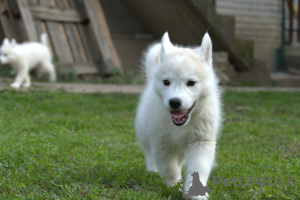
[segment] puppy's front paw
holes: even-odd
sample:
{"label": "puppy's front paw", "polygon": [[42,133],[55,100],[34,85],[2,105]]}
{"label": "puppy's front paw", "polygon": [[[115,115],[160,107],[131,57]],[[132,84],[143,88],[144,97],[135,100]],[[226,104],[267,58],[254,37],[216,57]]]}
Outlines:
{"label": "puppy's front paw", "polygon": [[203,196],[189,196],[188,199],[191,200],[207,200],[207,197]]}
{"label": "puppy's front paw", "polygon": [[199,196],[201,195],[195,196],[191,196],[186,193],[185,193],[181,196],[184,198],[188,198],[190,200],[205,200],[209,199],[207,197],[209,196]]}
{"label": "puppy's front paw", "polygon": [[9,86],[16,89],[19,89],[20,88],[20,84],[18,83],[13,83]]}
{"label": "puppy's front paw", "polygon": [[189,199],[194,200],[207,200],[207,197],[203,196],[191,196],[193,197],[189,197]]}

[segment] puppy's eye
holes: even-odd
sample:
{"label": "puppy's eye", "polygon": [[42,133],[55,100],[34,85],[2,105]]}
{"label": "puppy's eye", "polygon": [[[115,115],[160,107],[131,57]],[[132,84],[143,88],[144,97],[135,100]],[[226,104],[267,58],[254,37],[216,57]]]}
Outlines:
{"label": "puppy's eye", "polygon": [[190,81],[187,82],[187,86],[189,86],[190,87],[195,85],[197,83],[195,82],[190,80]]}
{"label": "puppy's eye", "polygon": [[170,81],[168,80],[163,80],[163,84],[166,86],[169,86],[170,85]]}

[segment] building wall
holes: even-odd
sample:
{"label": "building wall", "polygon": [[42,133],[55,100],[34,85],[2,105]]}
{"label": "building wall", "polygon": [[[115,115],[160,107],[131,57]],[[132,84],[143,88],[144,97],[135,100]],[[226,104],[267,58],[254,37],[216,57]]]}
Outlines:
{"label": "building wall", "polygon": [[216,9],[218,14],[228,15],[235,16],[235,33],[236,37],[244,39],[248,39],[254,41],[254,57],[264,60],[266,65],[270,71],[274,71],[276,66],[275,59],[275,53],[276,49],[280,47],[281,33],[281,20],[282,16],[281,7],[281,0],[216,0]]}

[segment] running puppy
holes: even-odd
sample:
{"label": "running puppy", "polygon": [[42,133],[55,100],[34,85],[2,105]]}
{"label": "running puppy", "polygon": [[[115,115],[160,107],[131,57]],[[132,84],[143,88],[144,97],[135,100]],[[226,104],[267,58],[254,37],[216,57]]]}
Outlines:
{"label": "running puppy", "polygon": [[46,72],[49,76],[49,81],[54,82],[56,81],[56,75],[55,68],[51,61],[52,60],[50,51],[47,45],[47,34],[41,34],[41,43],[35,42],[29,42],[18,44],[14,38],[11,42],[6,38],[4,39],[0,51],[0,60],[2,64],[8,63],[17,71],[17,75],[14,82],[10,86],[17,89],[21,87],[21,86],[26,87],[30,87],[31,85],[30,77],[29,73],[31,69],[36,68],[40,78]]}
{"label": "running puppy", "polygon": [[[212,66],[212,44],[209,35],[206,33],[203,38],[201,46],[196,48],[189,48],[172,45],[167,32],[161,39],[161,43],[151,46],[146,52],[144,56],[143,65],[147,80],[145,90],[141,96],[137,111],[135,123],[136,135],[145,153],[146,165],[148,171],[158,172],[165,180],[167,186],[172,186],[181,179],[181,170],[184,163],[188,172],[198,172],[202,183],[205,187],[213,164],[215,153],[217,135],[221,124],[221,114],[220,91],[218,87],[218,81]],[[192,176],[187,176],[185,182],[183,196],[188,197],[188,185],[192,180]],[[206,199],[207,193],[206,196],[189,196],[190,199]]]}

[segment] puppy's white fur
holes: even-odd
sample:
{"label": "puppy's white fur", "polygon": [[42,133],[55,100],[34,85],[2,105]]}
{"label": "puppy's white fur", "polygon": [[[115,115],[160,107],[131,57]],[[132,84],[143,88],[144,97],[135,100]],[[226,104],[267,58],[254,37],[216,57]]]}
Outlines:
{"label": "puppy's white fur", "polygon": [[49,81],[53,82],[56,81],[56,77],[55,68],[51,61],[52,60],[50,51],[47,44],[46,34],[41,34],[41,43],[35,42],[26,42],[18,45],[14,39],[10,42],[7,38],[4,39],[0,51],[0,60],[2,64],[8,63],[17,71],[17,75],[14,82],[10,86],[17,89],[21,87],[21,86],[26,87],[30,87],[31,83],[29,73],[32,68],[37,68],[38,76],[41,77],[46,72],[49,76]]}
{"label": "puppy's white fur", "polygon": [[[185,163],[187,172],[192,172],[197,171],[200,176],[200,180],[205,187],[213,164],[215,153],[217,135],[221,122],[221,113],[220,92],[218,86],[218,81],[212,67],[212,45],[211,40],[208,34],[204,36],[201,47],[195,48],[186,48],[173,45],[169,39],[168,33],[165,33],[160,43],[152,46],[147,50],[143,61],[143,65],[147,80],[146,87],[141,97],[137,111],[135,125],[136,135],[144,151],[145,155],[147,170],[157,172],[164,178],[167,186],[171,186],[181,179],[181,168]],[[170,111],[174,110],[170,105],[170,100],[175,98],[180,99],[181,103],[180,107],[176,110],[180,111],[189,109],[195,104],[185,123],[181,126],[177,126],[172,122]],[[184,188],[183,196],[187,196],[188,189],[188,183],[192,181],[192,176],[186,176]],[[206,196],[193,196],[189,199],[206,199]],[[189,80],[196,83],[192,86],[188,85]],[[164,80],[168,80],[170,84],[164,86]]]}

